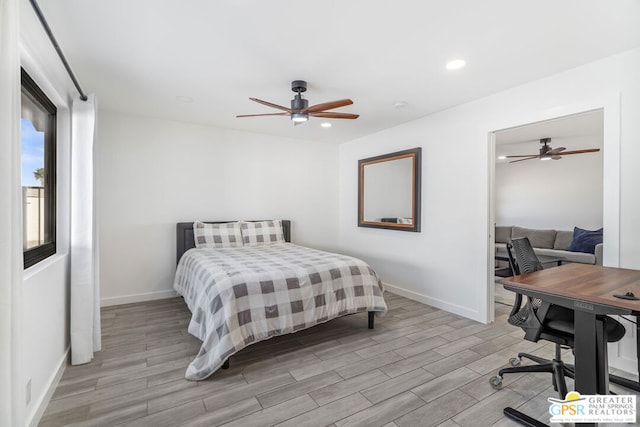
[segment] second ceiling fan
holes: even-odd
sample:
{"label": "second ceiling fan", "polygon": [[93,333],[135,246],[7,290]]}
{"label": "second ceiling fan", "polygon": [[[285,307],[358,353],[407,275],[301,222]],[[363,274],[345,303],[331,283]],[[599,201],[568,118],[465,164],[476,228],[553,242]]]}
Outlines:
{"label": "second ceiling fan", "polygon": [[282,116],[290,116],[295,125],[300,124],[308,120],[309,117],[331,118],[342,119],[356,119],[360,116],[356,114],[333,112],[326,111],[354,104],[351,99],[343,99],[309,106],[308,100],[303,98],[301,94],[307,90],[307,85],[306,81],[296,80],[291,83],[291,90],[296,93],[295,97],[291,101],[291,108],[275,104],[255,98],[248,98],[251,100],[269,107],[275,108],[283,111],[278,113],[257,114],[245,115],[237,115],[236,117]]}
{"label": "second ceiling fan", "polygon": [[539,154],[519,155],[509,155],[504,157],[509,158],[518,158],[518,160],[512,160],[511,163],[534,159],[547,160],[558,160],[562,158],[562,156],[567,155],[580,154],[600,151],[600,149],[589,149],[566,151],[566,147],[561,147],[553,148],[547,144],[551,143],[551,138],[541,138],[540,143],[544,145],[539,149]]}

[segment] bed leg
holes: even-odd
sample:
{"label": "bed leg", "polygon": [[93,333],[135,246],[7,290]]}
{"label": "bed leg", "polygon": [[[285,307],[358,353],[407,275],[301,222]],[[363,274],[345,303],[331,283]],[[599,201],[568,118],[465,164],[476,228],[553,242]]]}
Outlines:
{"label": "bed leg", "polygon": [[230,365],[230,358],[227,358],[223,364],[221,368],[222,369],[228,369]]}
{"label": "bed leg", "polygon": [[368,328],[370,329],[374,329],[374,313],[373,311],[369,311],[368,314]]}

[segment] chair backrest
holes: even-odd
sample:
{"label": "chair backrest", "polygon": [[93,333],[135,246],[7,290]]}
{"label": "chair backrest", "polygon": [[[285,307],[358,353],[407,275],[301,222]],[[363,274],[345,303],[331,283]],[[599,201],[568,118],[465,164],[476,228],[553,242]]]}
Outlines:
{"label": "chair backrest", "polygon": [[[508,319],[509,324],[521,327],[525,332],[525,339],[536,342],[539,339],[543,326],[542,320],[549,308],[549,305],[536,298],[527,297],[526,302],[522,304],[523,298],[523,294],[517,293],[513,308]],[[529,273],[543,269],[542,265],[534,251],[532,245],[527,237],[511,239],[506,245],[510,266],[514,275]]]}
{"label": "chair backrest", "polygon": [[532,245],[527,237],[523,237],[521,238],[511,239],[507,245],[508,254],[511,262],[512,258],[515,258],[514,262],[515,266],[514,274],[523,274],[541,270],[544,269],[542,265],[534,251]]}

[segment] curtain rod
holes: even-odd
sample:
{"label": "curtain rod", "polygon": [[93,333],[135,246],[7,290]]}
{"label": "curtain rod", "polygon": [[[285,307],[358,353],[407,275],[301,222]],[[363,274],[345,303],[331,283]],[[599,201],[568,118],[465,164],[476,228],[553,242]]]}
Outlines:
{"label": "curtain rod", "polygon": [[80,95],[80,99],[86,102],[88,98],[80,86],[71,68],[62,51],[49,26],[36,0],[29,0],[44,29],[53,45],[68,74],[75,86]]}

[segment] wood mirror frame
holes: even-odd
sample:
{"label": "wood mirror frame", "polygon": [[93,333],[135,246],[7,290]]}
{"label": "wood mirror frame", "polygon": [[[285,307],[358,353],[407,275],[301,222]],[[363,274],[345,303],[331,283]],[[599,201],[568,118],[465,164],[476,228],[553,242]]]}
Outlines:
{"label": "wood mirror frame", "polygon": [[[393,230],[420,232],[421,188],[421,147],[411,149],[359,160],[358,165],[358,227],[380,228]],[[411,217],[403,216],[396,215],[397,207],[390,209],[388,215],[376,215],[373,219],[370,214],[365,218],[365,207],[373,203],[370,199],[372,190],[364,185],[368,180],[371,186],[371,179],[367,179],[371,174],[371,166],[406,159],[411,163],[411,171],[404,177],[399,179],[410,187],[409,192],[411,200],[406,202],[406,208],[401,212],[406,212],[409,204]],[[385,193],[380,196],[383,203],[377,204],[384,204],[394,198],[398,198],[391,189],[380,189]],[[389,172],[379,169],[376,179],[386,178],[378,173]],[[393,185],[393,177],[389,177],[390,185]]]}

